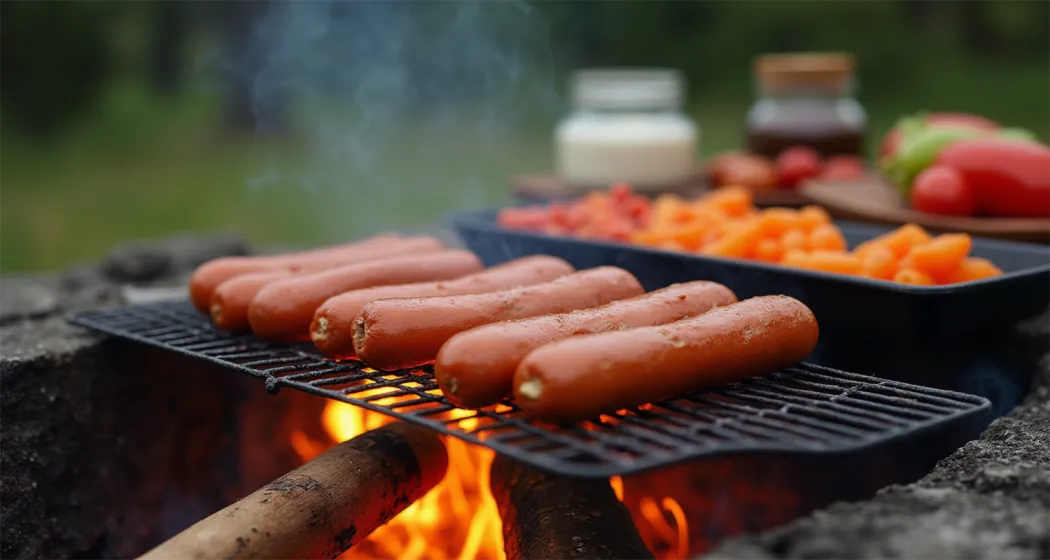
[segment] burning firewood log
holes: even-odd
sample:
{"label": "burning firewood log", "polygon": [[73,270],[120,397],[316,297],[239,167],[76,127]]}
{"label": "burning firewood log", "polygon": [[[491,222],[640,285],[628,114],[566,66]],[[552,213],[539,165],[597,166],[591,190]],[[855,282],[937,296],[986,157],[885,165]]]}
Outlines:
{"label": "burning firewood log", "polygon": [[197,523],[141,557],[149,560],[225,558],[333,558],[366,537],[440,482],[446,473],[448,462],[446,449],[438,437],[428,430],[402,423],[395,423],[363,434],[336,446],[243,499]]}
{"label": "burning firewood log", "polygon": [[508,560],[561,559],[597,559],[601,560],[628,559],[650,559],[654,556],[643,543],[626,508],[619,502],[609,484],[602,480],[580,480],[553,475],[499,455],[492,463],[490,483],[503,523],[504,544]]}

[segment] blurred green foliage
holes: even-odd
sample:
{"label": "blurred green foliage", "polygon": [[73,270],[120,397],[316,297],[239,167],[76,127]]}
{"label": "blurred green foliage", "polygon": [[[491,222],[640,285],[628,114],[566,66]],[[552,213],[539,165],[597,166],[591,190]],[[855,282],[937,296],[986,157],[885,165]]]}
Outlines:
{"label": "blurred green foliage", "polygon": [[[249,186],[276,167],[312,166],[314,147],[292,129],[280,138],[234,134],[225,127],[229,104],[213,63],[225,36],[220,4],[178,2],[181,25],[171,26],[173,4],[118,2],[4,2],[0,3],[0,147],[0,270],[47,269],[97,257],[116,242],[193,230],[235,229],[259,243],[325,242],[391,227],[437,222],[443,214],[463,207],[497,204],[507,199],[506,177],[551,166],[548,137],[554,114],[539,113],[497,139],[475,137],[452,126],[443,133],[431,126],[397,131],[399,149],[381,155],[375,172],[402,190],[310,189],[280,178],[264,189]],[[524,7],[522,25],[548,47],[559,83],[572,67],[596,65],[665,65],[684,69],[690,82],[690,112],[702,126],[704,155],[741,145],[743,116],[751,99],[751,60],[759,53],[800,50],[845,50],[857,54],[860,72],[859,97],[870,113],[872,141],[902,115],[921,110],[973,111],[1050,138],[1050,2],[966,0],[932,2],[767,0],[746,2],[535,2]]]}

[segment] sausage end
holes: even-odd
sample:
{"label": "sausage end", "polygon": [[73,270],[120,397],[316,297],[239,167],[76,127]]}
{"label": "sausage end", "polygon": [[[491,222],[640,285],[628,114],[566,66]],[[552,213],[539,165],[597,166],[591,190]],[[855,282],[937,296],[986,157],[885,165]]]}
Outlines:
{"label": "sausage end", "polygon": [[353,324],[353,344],[356,352],[360,355],[364,347],[364,344],[367,333],[367,329],[363,317],[358,317]]}
{"label": "sausage end", "polygon": [[541,379],[533,377],[525,380],[520,383],[517,388],[517,396],[532,400],[537,400],[543,395],[543,383]]}
{"label": "sausage end", "polygon": [[328,327],[329,323],[327,318],[321,315],[314,324],[314,327],[311,331],[311,338],[315,341],[323,341],[328,339]]}

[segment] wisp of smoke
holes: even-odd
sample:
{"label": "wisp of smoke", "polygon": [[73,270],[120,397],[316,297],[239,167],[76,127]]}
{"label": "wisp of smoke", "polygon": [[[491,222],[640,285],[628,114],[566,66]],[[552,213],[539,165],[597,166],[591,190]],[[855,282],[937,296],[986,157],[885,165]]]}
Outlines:
{"label": "wisp of smoke", "polygon": [[491,202],[493,193],[505,189],[506,177],[497,185],[491,184],[491,162],[504,142],[517,142],[523,126],[533,114],[548,112],[560,103],[553,85],[550,55],[544,24],[528,4],[520,1],[289,1],[270,4],[254,28],[252,43],[259,66],[251,88],[256,123],[272,123],[274,111],[285,111],[294,133],[301,135],[306,155],[293,163],[274,164],[249,181],[250,189],[301,188],[324,203],[318,216],[337,225],[327,235],[343,237],[373,229],[440,219],[443,211]]}

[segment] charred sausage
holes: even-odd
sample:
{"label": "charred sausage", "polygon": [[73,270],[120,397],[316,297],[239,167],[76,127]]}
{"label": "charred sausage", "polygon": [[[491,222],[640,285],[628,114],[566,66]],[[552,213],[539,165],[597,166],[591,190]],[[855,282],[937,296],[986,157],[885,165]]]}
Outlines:
{"label": "charred sausage", "polygon": [[390,299],[374,301],[365,306],[354,324],[354,346],[357,357],[369,366],[379,369],[394,369],[419,365],[432,361],[443,344],[455,334],[487,323],[590,308],[613,301],[645,293],[637,279],[627,271],[614,267],[600,267],[571,274],[546,283],[483,294],[421,298]]}
{"label": "charred sausage", "polygon": [[276,281],[264,286],[253,299],[248,310],[248,320],[253,333],[268,340],[287,341],[307,339],[311,320],[318,306],[331,297],[347,291],[375,286],[413,282],[452,279],[479,271],[484,267],[478,257],[467,250],[446,250],[434,253],[404,255],[367,261]]}
{"label": "charred sausage", "polygon": [[316,311],[311,325],[310,334],[315,346],[325,355],[337,357],[350,357],[354,355],[353,340],[353,323],[365,305],[377,299],[431,297],[483,293],[546,282],[575,271],[572,265],[563,260],[552,256],[540,255],[518,259],[459,279],[443,282],[425,282],[377,287],[351,291],[334,297],[324,302]]}
{"label": "charred sausage", "polygon": [[818,341],[819,331],[816,319],[810,309],[797,300],[786,296],[762,296],[714,309],[700,316],[664,325],[575,337],[551,343],[529,353],[518,366],[514,378],[514,395],[519,406],[532,418],[553,423],[565,423],[596,417],[600,414],[672,397],[708,386],[737,381],[747,377],[771,372],[798,362],[812,352]]}
{"label": "charred sausage", "polygon": [[356,242],[306,251],[279,255],[248,257],[226,257],[208,261],[197,268],[190,279],[190,298],[195,307],[203,313],[209,313],[211,296],[216,288],[225,281],[242,274],[280,270],[295,271],[305,266],[321,267],[347,264],[394,254],[443,250],[444,245],[435,238],[421,236],[408,238],[395,235],[381,235]]}
{"label": "charred sausage", "polygon": [[486,325],[455,335],[442,346],[435,360],[435,377],[447,398],[458,406],[477,408],[496,403],[511,394],[514,373],[519,363],[530,351],[550,342],[573,336],[667,323],[702,314],[714,307],[728,305],[737,301],[735,294],[723,285],[704,280],[675,285],[633,298],[611,302],[601,307],[569,313],[547,315]]}

